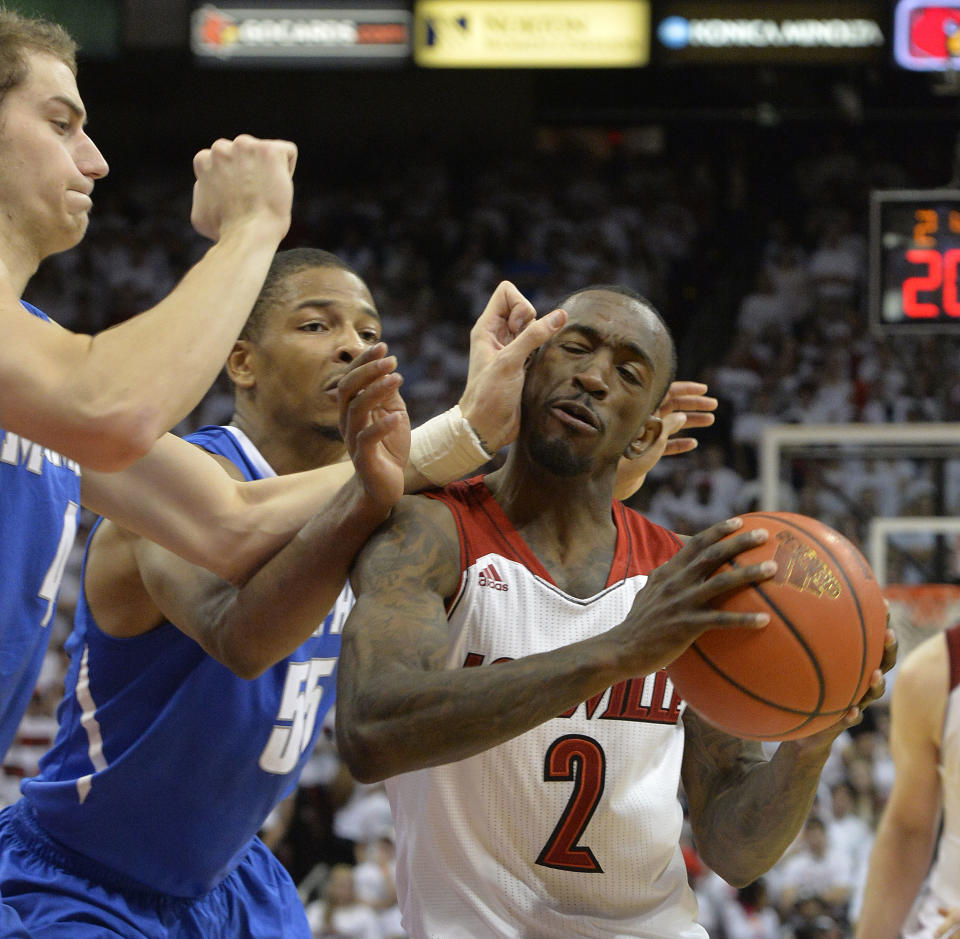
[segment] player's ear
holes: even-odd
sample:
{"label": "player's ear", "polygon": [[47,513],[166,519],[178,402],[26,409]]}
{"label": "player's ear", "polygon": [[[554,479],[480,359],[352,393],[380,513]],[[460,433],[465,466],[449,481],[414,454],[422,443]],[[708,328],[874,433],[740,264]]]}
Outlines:
{"label": "player's ear", "polygon": [[255,385],[255,374],[252,361],[254,345],[249,340],[239,339],[235,342],[226,362],[226,369],[229,376],[236,386],[240,388],[249,389]]}
{"label": "player's ear", "polygon": [[624,457],[629,460],[634,460],[642,456],[659,437],[663,429],[663,423],[659,417],[651,415],[643,425],[638,435],[629,443],[624,452]]}

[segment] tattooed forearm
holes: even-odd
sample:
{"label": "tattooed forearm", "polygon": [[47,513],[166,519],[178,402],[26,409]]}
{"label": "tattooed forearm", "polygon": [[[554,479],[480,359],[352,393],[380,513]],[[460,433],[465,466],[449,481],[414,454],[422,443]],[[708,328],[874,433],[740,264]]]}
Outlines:
{"label": "tattooed forearm", "polygon": [[809,813],[828,750],[806,750],[784,743],[769,761],[765,759],[759,744],[734,738],[711,727],[688,711],[684,717],[686,737],[683,771],[683,782],[690,806],[691,821],[698,850],[708,865],[732,884],[742,885],[753,881],[776,863],[798,833]]}

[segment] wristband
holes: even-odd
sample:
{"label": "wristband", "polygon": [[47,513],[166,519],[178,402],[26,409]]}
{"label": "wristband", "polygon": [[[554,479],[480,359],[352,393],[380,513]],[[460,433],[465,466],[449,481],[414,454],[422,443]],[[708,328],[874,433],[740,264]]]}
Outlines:
{"label": "wristband", "polygon": [[435,485],[440,486],[461,478],[491,459],[495,455],[487,449],[484,442],[463,415],[458,404],[412,431],[409,460],[418,472]]}

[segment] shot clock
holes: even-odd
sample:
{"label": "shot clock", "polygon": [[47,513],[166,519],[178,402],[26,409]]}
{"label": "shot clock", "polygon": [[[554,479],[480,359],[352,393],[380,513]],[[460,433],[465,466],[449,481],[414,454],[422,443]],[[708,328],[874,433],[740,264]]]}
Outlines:
{"label": "shot clock", "polygon": [[898,190],[875,191],[871,194],[870,229],[870,316],[872,326],[879,332],[960,331],[960,189]]}

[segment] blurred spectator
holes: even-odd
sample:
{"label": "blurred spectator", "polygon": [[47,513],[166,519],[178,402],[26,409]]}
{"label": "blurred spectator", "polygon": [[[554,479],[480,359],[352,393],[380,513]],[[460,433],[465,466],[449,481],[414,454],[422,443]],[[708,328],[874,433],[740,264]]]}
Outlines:
{"label": "blurred spectator", "polygon": [[757,274],[753,291],[745,296],[741,302],[736,323],[737,330],[742,334],[759,335],[769,327],[784,332],[790,332],[794,320],[795,306],[791,304],[788,295],[778,292],[768,271],[762,268]]}
{"label": "blurred spectator", "polygon": [[711,486],[711,498],[717,514],[715,520],[720,520],[727,516],[735,514],[737,502],[745,482],[742,476],[732,468],[724,446],[719,443],[708,443],[699,447],[693,453],[695,469],[690,474],[695,486],[708,479]]}
{"label": "blurred spectator", "polygon": [[653,496],[645,513],[649,519],[665,527],[683,534],[692,534],[698,530],[693,523],[693,517],[696,513],[695,497],[690,484],[690,476],[685,468],[680,467],[673,470],[663,485],[659,487]]}
{"label": "blurred spectator", "polygon": [[734,460],[734,468],[742,477],[751,478],[757,476],[758,462],[758,452],[762,439],[764,429],[780,422],[772,409],[772,395],[769,389],[759,388],[753,396],[750,407],[736,414],[734,418],[731,432]]}
{"label": "blurred spectator", "polygon": [[822,819],[812,814],[804,825],[799,846],[776,866],[777,904],[782,915],[788,918],[796,914],[797,907],[808,898],[817,898],[829,913],[841,918],[845,915],[852,888],[851,870],[843,854],[829,845],[825,825]]}
{"label": "blurred spectator", "polygon": [[786,332],[810,310],[810,278],[803,252],[799,245],[791,243],[782,245],[773,257],[767,260],[765,270],[777,295],[781,297],[784,304],[787,320],[785,324],[778,324],[778,328]]}
{"label": "blurred spectator", "polygon": [[835,310],[840,306],[855,304],[858,291],[865,277],[864,260],[861,252],[855,242],[851,240],[847,222],[834,215],[826,225],[821,239],[809,258],[808,272],[812,286],[815,308],[821,311]]}
{"label": "blurred spectator", "polygon": [[826,821],[827,839],[831,850],[836,850],[845,858],[850,871],[851,891],[848,916],[851,921],[855,920],[862,898],[862,892],[865,885],[871,849],[874,837],[873,829],[855,813],[855,792],[852,785],[846,780],[842,780],[831,787],[831,811]]}
{"label": "blurred spectator", "polygon": [[383,939],[397,939],[405,935],[402,925],[396,890],[396,856],[395,837],[392,827],[375,840],[357,847],[358,862],[353,872],[355,893],[358,900],[370,906],[377,914]]}
{"label": "blurred spectator", "polygon": [[770,905],[766,883],[762,878],[738,890],[735,898],[728,900],[721,913],[724,939],[781,939],[780,918],[774,908]]}
{"label": "blurred spectator", "polygon": [[359,901],[355,894],[353,868],[348,864],[336,864],[330,870],[322,891],[321,899],[308,903],[306,907],[307,916],[314,939],[383,939],[377,915],[371,907]]}

